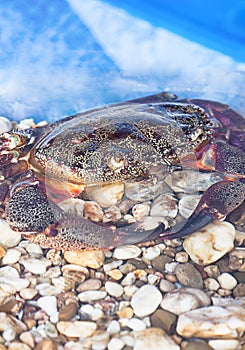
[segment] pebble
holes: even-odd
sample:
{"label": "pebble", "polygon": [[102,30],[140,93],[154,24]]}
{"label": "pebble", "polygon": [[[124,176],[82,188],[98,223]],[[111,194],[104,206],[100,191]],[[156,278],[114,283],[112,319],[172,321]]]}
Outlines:
{"label": "pebble", "polygon": [[101,222],[103,219],[104,214],[102,209],[100,205],[97,202],[93,201],[86,201],[84,204],[84,218],[87,219],[91,220],[95,222]]}
{"label": "pebble", "polygon": [[136,258],[141,254],[141,250],[138,246],[134,245],[128,245],[124,246],[121,246],[116,248],[114,251],[113,257],[116,259],[121,260],[125,260],[129,259]]}
{"label": "pebble", "polygon": [[57,344],[51,339],[47,339],[47,338],[42,340],[36,345],[35,350],[58,350]]}
{"label": "pebble", "polygon": [[107,296],[107,292],[105,291],[101,291],[91,290],[89,291],[85,291],[78,294],[78,297],[81,302],[90,302],[103,299]]}
{"label": "pebble", "polygon": [[27,300],[31,300],[38,294],[38,290],[37,290],[34,288],[28,287],[30,288],[25,288],[20,291],[20,295],[23,299]]}
{"label": "pebble", "polygon": [[207,289],[212,291],[216,291],[220,288],[220,284],[218,283],[216,279],[209,277],[204,280],[204,285],[206,289],[207,287]]}
{"label": "pebble", "polygon": [[162,296],[161,292],[154,286],[152,285],[144,285],[134,294],[131,301],[131,305],[133,309],[136,316],[140,317],[144,317],[149,315],[153,313],[157,308],[160,304],[162,300]]}
{"label": "pebble", "polygon": [[180,335],[187,338],[195,337],[202,338],[210,338],[227,339],[238,338],[244,333],[245,329],[245,310],[242,306],[236,305],[227,305],[223,307],[219,306],[214,306],[204,307],[181,314],[178,319],[176,331]]}
{"label": "pebble", "polygon": [[178,206],[179,212],[182,217],[186,219],[188,219],[191,215],[200,201],[201,195],[184,195],[179,201]]}
{"label": "pebble", "polygon": [[160,281],[159,288],[161,291],[167,293],[165,292],[169,292],[175,289],[176,288],[174,284],[171,282],[165,279],[161,279]]}
{"label": "pebble", "polygon": [[11,248],[17,246],[21,239],[21,234],[18,232],[11,230],[8,224],[5,219],[0,219],[0,245],[4,248]]}
{"label": "pebble", "polygon": [[202,341],[186,341],[188,342],[183,342],[181,345],[183,344],[183,350],[215,350],[209,346],[206,342]]}
{"label": "pebble", "polygon": [[5,255],[2,259],[2,264],[5,265],[9,265],[14,264],[19,261],[20,255],[21,257],[21,252],[20,250],[16,248],[11,248],[13,249],[8,249]]}
{"label": "pebble", "polygon": [[239,340],[231,339],[219,340],[221,339],[216,339],[214,340],[209,340],[209,342],[208,343],[213,350],[235,350],[239,349]]}
{"label": "pebble", "polygon": [[118,321],[116,320],[112,320],[107,327],[106,331],[107,331],[108,334],[112,335],[116,334],[120,332],[120,325]]}
{"label": "pebble", "polygon": [[124,291],[123,287],[119,284],[115,282],[112,282],[108,281],[106,282],[105,283],[105,289],[108,294],[112,296],[117,297],[119,298],[124,292]]}
{"label": "pebble", "polygon": [[126,307],[121,310],[117,311],[117,316],[118,314],[119,319],[125,319],[123,318],[129,319],[133,317],[134,312],[132,308],[130,307]]}
{"label": "pebble", "polygon": [[135,332],[134,336],[135,338],[135,344],[133,348],[133,350],[152,350],[161,349],[176,350],[180,350],[180,347],[173,341],[171,337],[166,334],[163,329],[155,328],[151,327],[144,330],[143,331]]}
{"label": "pebble", "polygon": [[157,246],[152,246],[154,247],[150,247],[145,250],[144,250],[143,254],[143,258],[147,260],[148,261],[150,261],[156,258],[160,255],[161,251],[159,247]]}
{"label": "pebble", "polygon": [[179,283],[184,286],[189,287],[198,288],[202,289],[203,287],[203,280],[201,275],[197,269],[190,263],[184,263],[182,264],[178,264],[175,270],[175,273]]}
{"label": "pebble", "polygon": [[175,260],[180,263],[184,263],[188,262],[189,257],[187,253],[183,251],[179,252],[177,252],[175,256]]}
{"label": "pebble", "polygon": [[167,193],[163,193],[154,200],[151,207],[150,215],[153,216],[161,216],[165,217],[174,218],[176,217],[178,212],[177,201],[175,197],[171,194]]}
{"label": "pebble", "polygon": [[26,256],[28,257],[21,257],[19,261],[25,268],[28,271],[34,274],[39,274],[41,275],[45,273],[47,268],[47,267],[51,266],[51,262],[47,259],[43,257],[37,258],[30,257]]}
{"label": "pebble", "polygon": [[55,296],[42,296],[44,297],[40,297],[37,301],[37,304],[41,309],[45,311],[45,313],[49,316],[53,316],[51,315],[57,314],[58,310],[57,309],[57,300]]}
{"label": "pebble", "polygon": [[115,270],[112,270],[108,272],[107,271],[107,275],[114,279],[115,280],[119,280],[123,277],[123,273],[118,269],[113,269]]}
{"label": "pebble", "polygon": [[106,273],[110,271],[119,267],[123,264],[123,260],[119,259],[121,260],[113,260],[113,261],[103,265],[104,272],[106,272]]}
{"label": "pebble", "polygon": [[77,287],[77,291],[80,292],[91,290],[97,290],[101,288],[101,284],[102,284],[100,280],[98,279],[94,279],[90,278],[92,279],[88,279],[83,282]]}
{"label": "pebble", "polygon": [[101,185],[95,186],[88,186],[86,189],[86,193],[91,201],[95,201],[95,203],[98,203],[102,208],[106,208],[110,206],[116,205],[122,198],[124,194],[124,184],[120,182],[116,183],[104,184]]}
{"label": "pebble", "polygon": [[218,281],[221,287],[221,288],[231,290],[235,288],[237,284],[237,281],[231,274],[227,273],[221,273],[217,278]]}
{"label": "pebble", "polygon": [[94,269],[98,269],[99,268],[103,265],[105,257],[103,251],[97,250],[95,251],[65,251],[64,253],[64,257],[68,263],[72,264],[76,264],[80,266],[89,267]]}
{"label": "pebble", "polygon": [[95,332],[97,328],[97,327],[95,322],[81,321],[59,321],[57,324],[57,328],[60,333],[68,337],[74,337],[81,338],[79,337],[87,338],[92,336]]}
{"label": "pebble", "polygon": [[125,344],[123,340],[118,338],[111,338],[108,344],[108,350],[120,350],[124,348]]}
{"label": "pebble", "polygon": [[234,247],[235,229],[233,225],[225,221],[223,222],[215,221],[202,229],[193,234],[186,237],[183,243],[183,247],[190,257],[193,262],[200,265],[207,265],[212,263],[218,260],[227,253],[231,251]]}
{"label": "pebble", "polygon": [[132,209],[132,214],[134,218],[138,221],[139,221],[144,217],[148,215],[150,210],[150,205],[145,203],[138,203],[134,205]]}
{"label": "pebble", "polygon": [[31,350],[31,348],[26,344],[24,344],[21,342],[14,341],[14,342],[9,343],[8,350]]}
{"label": "pebble", "polygon": [[235,287],[233,291],[233,295],[236,297],[244,297],[245,295],[245,283],[241,283],[239,284]]}
{"label": "pebble", "polygon": [[128,321],[127,326],[128,327],[134,331],[140,331],[145,329],[146,327],[145,323],[141,320],[137,318],[134,317],[132,318]]}
{"label": "pebble", "polygon": [[210,305],[210,299],[207,294],[203,291],[198,289],[193,288],[189,288],[183,287],[184,288],[177,289],[170,292],[166,293],[163,297],[161,304],[160,304],[162,309],[169,311],[177,315],[179,315],[185,312],[204,306]]}
{"label": "pebble", "polygon": [[173,330],[175,325],[176,325],[177,317],[175,314],[169,311],[159,309],[155,311],[150,317],[151,326],[153,327],[160,328],[167,332],[170,335]]}
{"label": "pebble", "polygon": [[166,255],[162,254],[161,255],[152,260],[151,263],[152,267],[159,271],[164,272],[165,272],[165,265],[171,262],[172,262],[172,258]]}

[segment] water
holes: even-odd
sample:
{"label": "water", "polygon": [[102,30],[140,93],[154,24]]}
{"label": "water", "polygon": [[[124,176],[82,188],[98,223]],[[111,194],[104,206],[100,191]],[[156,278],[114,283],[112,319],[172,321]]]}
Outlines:
{"label": "water", "polygon": [[53,0],[52,2],[23,0],[2,0],[0,6],[0,92],[1,114],[14,119],[33,117],[37,120],[46,119],[52,120],[93,107],[145,95],[164,90],[169,90],[182,96],[210,98],[229,103],[241,112],[245,111],[244,87],[245,83],[245,61],[214,50],[200,42],[191,41],[183,36],[177,31],[162,25],[154,14],[149,18],[145,15],[117,7],[118,4],[111,4],[98,0],[83,1],[79,0]]}

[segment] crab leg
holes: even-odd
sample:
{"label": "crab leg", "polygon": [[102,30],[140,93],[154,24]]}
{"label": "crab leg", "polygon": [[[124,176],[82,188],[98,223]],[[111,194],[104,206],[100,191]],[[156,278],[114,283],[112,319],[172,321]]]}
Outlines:
{"label": "crab leg", "polygon": [[208,224],[215,220],[222,220],[235,209],[241,205],[245,199],[245,178],[240,179],[236,181],[223,180],[217,183],[208,188],[208,189],[203,195],[197,207],[194,212],[181,228],[177,226],[159,235],[164,239],[171,239],[186,236],[204,227]]}

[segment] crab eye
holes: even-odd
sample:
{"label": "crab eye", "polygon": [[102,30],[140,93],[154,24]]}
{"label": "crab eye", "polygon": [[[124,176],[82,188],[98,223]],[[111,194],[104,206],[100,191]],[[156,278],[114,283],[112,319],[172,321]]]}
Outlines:
{"label": "crab eye", "polygon": [[126,162],[126,161],[122,154],[118,153],[119,154],[113,154],[108,157],[107,162],[108,167],[112,170],[117,170],[123,168]]}

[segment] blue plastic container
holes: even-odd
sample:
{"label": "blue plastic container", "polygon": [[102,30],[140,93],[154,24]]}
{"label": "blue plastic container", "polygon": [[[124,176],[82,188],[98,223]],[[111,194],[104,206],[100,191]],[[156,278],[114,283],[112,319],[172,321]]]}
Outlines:
{"label": "blue plastic container", "polygon": [[231,1],[233,0],[210,0],[200,1],[196,0],[174,1],[153,0],[149,1],[135,0],[130,1],[110,0],[106,0],[107,3],[124,9],[133,15],[149,21],[155,26],[160,26],[173,32],[205,46],[219,51],[232,57],[238,61],[245,61],[245,2],[242,0]]}

